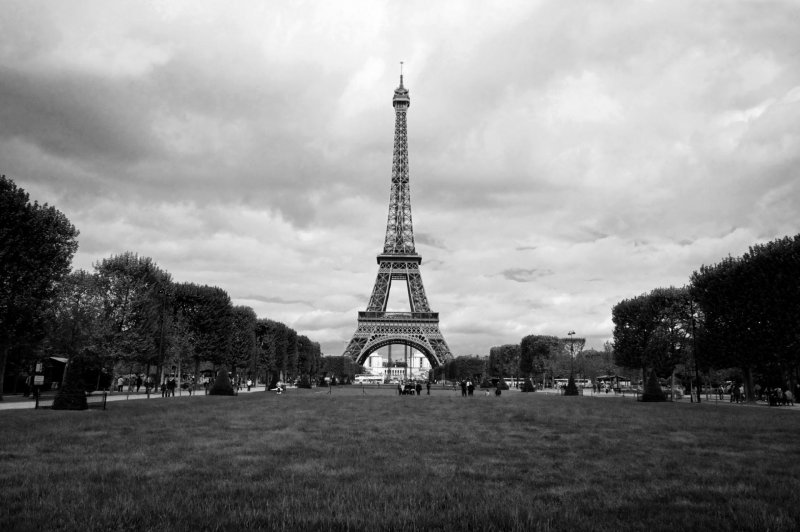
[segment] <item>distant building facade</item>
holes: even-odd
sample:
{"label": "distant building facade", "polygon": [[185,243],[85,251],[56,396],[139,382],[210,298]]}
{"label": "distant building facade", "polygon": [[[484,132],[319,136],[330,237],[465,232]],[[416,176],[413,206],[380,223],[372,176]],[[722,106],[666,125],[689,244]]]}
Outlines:
{"label": "distant building facade", "polygon": [[406,346],[392,345],[374,352],[365,360],[364,367],[370,375],[380,376],[391,381],[414,380],[424,380],[428,378],[431,365],[427,358],[420,352]]}

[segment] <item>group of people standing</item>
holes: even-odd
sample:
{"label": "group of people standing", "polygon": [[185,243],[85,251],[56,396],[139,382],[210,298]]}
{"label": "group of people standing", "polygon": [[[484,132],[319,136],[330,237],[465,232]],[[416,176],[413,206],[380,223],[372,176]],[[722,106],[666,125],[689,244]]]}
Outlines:
{"label": "group of people standing", "polygon": [[463,379],[460,381],[461,393],[462,397],[473,396],[475,387],[473,381],[469,379]]}
{"label": "group of people standing", "polygon": [[174,397],[177,385],[177,381],[173,375],[168,378],[161,384],[161,397]]}
{"label": "group of people standing", "polygon": [[[756,384],[753,389],[756,400],[767,402],[771,406],[794,406],[794,395],[790,389],[784,389],[780,387],[771,387],[767,386],[762,388],[761,384]],[[744,385],[735,383],[730,386],[730,396],[729,401],[733,403],[745,403],[747,400]],[[717,392],[719,398],[721,401],[726,392],[725,387],[719,385]]]}
{"label": "group of people standing", "polygon": [[770,406],[794,406],[794,394],[789,390],[784,390],[779,387],[771,388],[767,388],[764,392],[767,401]]}
{"label": "group of people standing", "polygon": [[153,382],[151,376],[144,377],[141,375],[137,375],[134,377],[131,376],[126,379],[124,376],[119,376],[116,381],[116,386],[117,392],[123,392],[126,382],[129,386],[128,391],[133,392],[139,393],[142,386],[144,386],[147,392],[151,388],[153,388]]}
{"label": "group of people standing", "polygon": [[[421,395],[422,385],[420,381],[415,381],[404,384],[402,382],[398,382],[397,388],[398,390],[398,395],[414,395],[416,392],[416,395]],[[430,381],[426,381],[426,385],[427,395],[430,395],[430,391],[431,387]]]}

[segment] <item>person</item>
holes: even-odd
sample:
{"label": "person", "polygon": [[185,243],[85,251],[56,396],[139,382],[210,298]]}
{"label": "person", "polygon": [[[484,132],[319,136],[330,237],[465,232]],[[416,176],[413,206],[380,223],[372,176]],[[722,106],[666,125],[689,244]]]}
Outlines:
{"label": "person", "polygon": [[169,396],[174,397],[175,395],[175,390],[177,385],[176,380],[174,376],[171,376],[168,381],[167,386],[168,397]]}
{"label": "person", "polygon": [[143,379],[142,379],[141,375],[137,375],[136,380],[136,391],[138,394],[143,383]]}
{"label": "person", "polygon": [[467,395],[467,381],[462,379],[460,382],[462,397],[466,397]]}
{"label": "person", "polygon": [[474,385],[471,379],[467,381],[467,387],[468,395],[471,396],[473,395],[474,389]]}
{"label": "person", "polygon": [[398,382],[397,387],[398,391],[398,395],[402,395],[403,391],[403,388],[400,382]]}
{"label": "person", "polygon": [[496,396],[500,396],[501,394],[501,389],[499,385],[496,387],[495,394]]}
{"label": "person", "polygon": [[283,385],[281,381],[279,380],[276,384],[276,393],[279,395],[281,395],[283,391]]}
{"label": "person", "polygon": [[249,392],[250,391],[253,384],[253,381],[249,378],[248,378],[246,383],[247,387],[247,391]]}
{"label": "person", "polygon": [[431,385],[430,381],[427,381],[426,384],[427,395],[430,395]]}
{"label": "person", "polygon": [[165,380],[161,385],[161,394],[162,398],[167,397],[167,381]]}
{"label": "person", "polygon": [[117,380],[117,390],[118,392],[122,392],[123,391],[124,381],[123,377],[120,376]]}
{"label": "person", "polygon": [[415,387],[416,391],[417,396],[421,395],[422,386],[420,382],[417,382]]}

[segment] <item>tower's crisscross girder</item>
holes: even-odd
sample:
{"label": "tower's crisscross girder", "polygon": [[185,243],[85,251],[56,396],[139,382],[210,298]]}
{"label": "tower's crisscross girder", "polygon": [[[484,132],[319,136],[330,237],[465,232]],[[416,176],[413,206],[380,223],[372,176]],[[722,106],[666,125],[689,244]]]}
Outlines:
{"label": "tower's crisscross girder", "polygon": [[[366,311],[359,312],[357,328],[344,353],[360,364],[375,350],[390,344],[406,344],[422,352],[435,368],[453,357],[439,328],[438,313],[431,312],[420,274],[421,257],[415,251],[411,210],[406,119],[410,99],[401,74],[400,85],[394,92],[393,104],[396,114],[391,186],[385,241],[383,253],[377,257],[379,266],[377,277]],[[392,280],[406,281],[411,312],[386,312]]]}
{"label": "tower's crisscross girder", "polygon": [[387,226],[384,248],[384,254],[415,254],[411,208],[407,140],[406,117],[408,105],[395,105],[396,113],[392,175]]}

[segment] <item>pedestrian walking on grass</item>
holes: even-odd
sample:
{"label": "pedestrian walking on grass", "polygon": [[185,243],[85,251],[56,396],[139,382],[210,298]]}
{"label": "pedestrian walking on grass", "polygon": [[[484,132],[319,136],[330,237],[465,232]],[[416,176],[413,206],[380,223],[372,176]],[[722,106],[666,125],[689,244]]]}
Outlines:
{"label": "pedestrian walking on grass", "polygon": [[430,391],[431,387],[430,381],[427,381],[426,383],[427,395],[430,395]]}
{"label": "pedestrian walking on grass", "polygon": [[465,380],[461,380],[460,383],[462,395],[462,397],[466,397],[467,395],[467,383]]}
{"label": "pedestrian walking on grass", "polygon": [[474,385],[472,381],[468,379],[467,383],[467,387],[468,395],[471,396],[473,395],[474,389]]}
{"label": "pedestrian walking on grass", "polygon": [[415,387],[416,391],[417,396],[421,395],[422,386],[421,383],[417,382]]}

